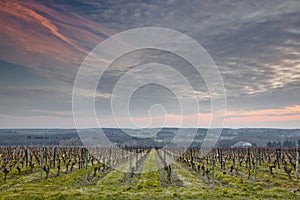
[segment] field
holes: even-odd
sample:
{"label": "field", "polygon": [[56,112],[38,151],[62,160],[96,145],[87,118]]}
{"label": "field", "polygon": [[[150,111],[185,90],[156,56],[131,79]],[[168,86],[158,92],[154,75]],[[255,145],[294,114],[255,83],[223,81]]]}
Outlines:
{"label": "field", "polygon": [[216,148],[203,158],[204,152],[195,148],[186,150],[178,148],[157,149],[153,148],[101,148],[91,147],[87,149],[80,147],[0,147],[0,161],[1,167],[0,178],[0,199],[138,199],[262,199],[300,199],[300,185],[296,171],[298,167],[297,160],[297,148],[283,149],[261,148],[226,148],[222,149]]}

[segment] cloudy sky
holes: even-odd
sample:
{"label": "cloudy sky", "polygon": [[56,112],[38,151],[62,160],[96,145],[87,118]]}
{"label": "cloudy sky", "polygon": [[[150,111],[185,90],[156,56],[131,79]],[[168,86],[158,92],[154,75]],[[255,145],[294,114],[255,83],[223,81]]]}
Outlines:
{"label": "cloudy sky", "polygon": [[[96,45],[113,35],[132,28],[151,27],[162,27],[182,32],[195,40],[204,47],[218,67],[223,79],[227,97],[227,107],[225,127],[259,127],[300,128],[300,5],[298,0],[268,1],[178,1],[174,0],[164,1],[82,1],[72,0],[26,1],[0,0],[0,128],[31,128],[48,127],[71,128],[75,127],[72,115],[72,91],[76,74],[83,60]],[[159,85],[145,85],[135,92],[129,105],[133,119],[143,125],[148,123],[148,111],[152,112],[154,123],[166,119],[169,126],[175,126],[180,117],[187,121],[198,116],[205,127],[211,117],[210,108],[210,96],[203,80],[198,77],[186,61],[168,52],[148,49],[130,53],[121,57],[114,62],[101,78],[96,95],[96,111],[102,126],[115,127],[109,104],[115,84],[125,72],[135,69],[136,77],[142,78],[152,76],[160,78],[182,91],[188,90],[162,71],[145,70],[144,73],[138,73],[139,65],[151,62],[162,63],[172,67],[187,78],[196,89],[201,113],[196,112],[192,106],[180,114],[176,97],[173,92]],[[123,121],[123,126],[130,126],[129,120],[120,114],[119,120]],[[161,104],[168,113],[165,117],[160,106],[150,106]],[[83,116],[88,128],[90,116]]]}

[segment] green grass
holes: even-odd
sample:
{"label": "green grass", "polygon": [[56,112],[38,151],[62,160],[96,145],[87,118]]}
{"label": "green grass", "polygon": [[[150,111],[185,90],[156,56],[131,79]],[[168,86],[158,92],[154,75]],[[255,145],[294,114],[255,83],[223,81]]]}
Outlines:
{"label": "green grass", "polygon": [[[37,199],[85,199],[89,200],[98,199],[139,199],[143,200],[152,199],[300,199],[300,185],[299,181],[294,180],[289,180],[282,171],[274,170],[274,176],[268,173],[266,166],[258,166],[259,170],[257,174],[257,183],[253,182],[253,171],[249,180],[247,177],[247,168],[239,168],[240,176],[228,173],[224,174],[216,165],[214,184],[200,173],[197,173],[185,165],[177,162],[172,167],[172,179],[177,180],[182,184],[161,184],[162,175],[158,171],[156,150],[152,150],[146,159],[143,167],[141,176],[134,175],[131,179],[125,171],[129,168],[129,162],[118,167],[119,170],[106,170],[97,175],[97,177],[92,177],[94,167],[90,166],[89,171],[90,175],[88,181],[84,181],[85,170],[81,169],[74,172],[55,177],[39,182],[39,171],[35,171],[33,174],[20,176],[13,174],[14,178],[10,178],[5,182],[0,180],[0,199],[28,199],[32,200]],[[56,174],[54,170],[52,174]]]}

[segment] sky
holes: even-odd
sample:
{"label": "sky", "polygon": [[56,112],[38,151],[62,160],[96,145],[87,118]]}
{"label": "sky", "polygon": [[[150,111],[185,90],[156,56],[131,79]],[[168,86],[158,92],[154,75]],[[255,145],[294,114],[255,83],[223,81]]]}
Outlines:
{"label": "sky", "polygon": [[[109,37],[132,28],[153,27],[167,28],[181,32],[192,38],[202,45],[217,65],[223,80],[226,92],[227,104],[224,126],[229,128],[250,127],[289,128],[300,128],[300,5],[298,0],[250,1],[227,0],[221,1],[182,1],[178,0],[160,1],[93,1],[66,0],[28,1],[0,0],[0,128],[75,128],[72,112],[72,93],[76,74],[81,64],[92,49]],[[98,119],[103,127],[116,127],[111,111],[110,100],[116,82],[127,72],[133,69],[140,69],[139,65],[154,61],[171,66],[182,74],[195,86],[201,112],[196,112],[194,107],[187,108],[184,113],[179,113],[177,97],[166,88],[155,84],[142,86],[133,95],[130,104],[132,120],[143,125],[148,124],[150,112],[154,127],[162,120],[167,120],[166,126],[175,126],[180,119],[189,122],[196,117],[200,117],[200,126],[207,127],[212,115],[210,111],[210,95],[202,78],[198,77],[186,61],[168,52],[147,49],[129,53],[119,58],[112,64],[101,78],[98,86],[95,106]],[[145,70],[139,77],[158,77],[182,91],[187,92],[187,88],[175,81],[173,76],[164,76],[162,71]],[[122,121],[124,126],[131,127],[127,116],[118,115],[118,120]],[[90,127],[90,116],[83,116],[86,127]],[[168,114],[162,113],[161,107],[151,105],[162,105]],[[190,100],[186,95],[185,100]]]}

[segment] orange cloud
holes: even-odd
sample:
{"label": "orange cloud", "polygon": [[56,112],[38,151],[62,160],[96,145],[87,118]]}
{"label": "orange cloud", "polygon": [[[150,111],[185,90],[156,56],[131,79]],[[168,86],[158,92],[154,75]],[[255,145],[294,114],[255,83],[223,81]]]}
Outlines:
{"label": "orange cloud", "polygon": [[244,111],[238,112],[240,111],[231,111],[227,112],[226,124],[230,126],[243,125],[250,126],[254,124],[258,124],[266,122],[272,122],[293,121],[299,121],[300,123],[300,105],[296,105],[292,106],[286,107],[279,109],[272,109],[260,110]]}
{"label": "orange cloud", "polygon": [[[55,74],[54,70],[65,70],[61,73],[66,74],[65,71],[74,71],[74,63],[77,67],[94,46],[104,39],[101,35],[109,36],[113,34],[111,30],[97,23],[95,23],[69,10],[63,12],[54,10],[34,1],[17,1],[9,0],[0,2],[0,30],[2,51],[0,55],[0,59],[16,64],[38,68],[37,72],[43,73],[46,71]],[[48,70],[50,66],[52,70]]]}
{"label": "orange cloud", "polygon": [[[262,124],[268,122],[272,122],[293,121],[298,120],[300,123],[300,105],[295,105],[293,106],[287,107],[280,109],[252,110],[254,111],[227,111],[225,120],[224,127],[251,127],[254,125]],[[166,126],[171,127],[180,127],[180,125],[185,124],[184,128],[185,127],[194,127],[194,123],[195,119],[199,119],[199,127],[210,127],[210,123],[213,117],[214,117],[217,122],[218,126],[213,128],[220,128],[222,125],[222,116],[220,113],[216,113],[215,116],[211,113],[204,113],[200,114],[193,114],[187,115],[169,114],[165,116],[157,116],[152,118],[153,124],[158,124],[166,119]],[[138,124],[148,124],[150,119],[147,117],[137,117],[131,119],[136,122]],[[128,118],[122,118],[122,122],[130,124]]]}
{"label": "orange cloud", "polygon": [[276,116],[300,114],[300,105],[295,105],[293,106],[286,107],[279,109],[270,109],[262,110],[244,111],[240,112],[234,111],[229,111],[227,112],[227,116],[232,117],[241,117],[258,116]]}

